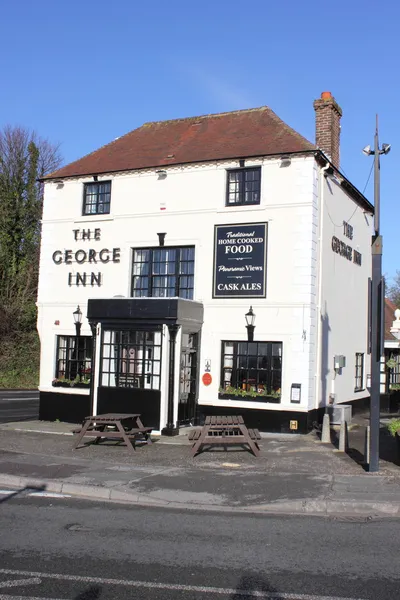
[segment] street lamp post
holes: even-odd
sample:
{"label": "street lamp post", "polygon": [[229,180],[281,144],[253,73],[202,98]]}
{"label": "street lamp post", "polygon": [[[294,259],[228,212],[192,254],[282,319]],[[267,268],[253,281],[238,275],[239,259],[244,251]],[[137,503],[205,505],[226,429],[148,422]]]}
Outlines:
{"label": "street lamp post", "polygon": [[79,356],[79,342],[81,330],[82,320],[82,313],[80,309],[79,304],[77,308],[73,313],[74,322],[76,331],[76,352],[78,372],[79,381],[81,381],[81,362]]}
{"label": "street lamp post", "polygon": [[253,342],[254,339],[255,319],[256,316],[253,310],[251,305],[249,310],[245,315],[246,325],[248,338],[248,342]]}
{"label": "street lamp post", "polygon": [[363,149],[364,154],[374,156],[374,234],[372,238],[372,271],[370,300],[371,318],[371,364],[370,419],[370,451],[369,472],[379,472],[379,441],[380,419],[380,379],[383,330],[382,326],[383,304],[384,285],[382,277],[382,238],[380,231],[380,154],[387,154],[390,150],[390,144],[383,144],[379,149],[378,128],[378,114],[376,120],[376,128],[374,140],[374,151],[368,146]]}

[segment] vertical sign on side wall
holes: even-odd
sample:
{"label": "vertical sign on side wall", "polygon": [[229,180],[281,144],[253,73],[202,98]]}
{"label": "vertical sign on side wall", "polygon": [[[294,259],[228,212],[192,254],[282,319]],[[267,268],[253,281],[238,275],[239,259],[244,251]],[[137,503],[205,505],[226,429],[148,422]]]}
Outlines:
{"label": "vertical sign on side wall", "polygon": [[266,264],[267,242],[267,223],[249,223],[236,225],[216,225],[214,239],[214,268],[213,297],[251,298],[256,297],[264,298],[266,294]]}

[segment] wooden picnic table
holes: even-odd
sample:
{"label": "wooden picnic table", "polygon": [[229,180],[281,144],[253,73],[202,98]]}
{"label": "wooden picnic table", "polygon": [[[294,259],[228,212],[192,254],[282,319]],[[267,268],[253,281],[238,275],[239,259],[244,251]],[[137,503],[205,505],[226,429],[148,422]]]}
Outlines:
{"label": "wooden picnic table", "polygon": [[77,448],[84,437],[91,437],[96,438],[94,443],[99,443],[102,439],[122,439],[130,452],[134,452],[135,448],[135,441],[140,439],[145,441],[148,444],[153,444],[150,435],[153,428],[144,427],[139,414],[106,413],[108,414],[94,415],[85,417],[82,428],[73,432],[77,434],[77,438],[74,444],[73,449]]}
{"label": "wooden picnic table", "polygon": [[192,450],[192,456],[196,455],[204,445],[210,445],[247,444],[255,456],[259,456],[260,450],[259,451],[258,441],[261,437],[258,429],[248,429],[245,424],[242,416],[209,416],[205,418],[205,423],[201,430],[193,430],[189,435],[189,440],[193,441]]}

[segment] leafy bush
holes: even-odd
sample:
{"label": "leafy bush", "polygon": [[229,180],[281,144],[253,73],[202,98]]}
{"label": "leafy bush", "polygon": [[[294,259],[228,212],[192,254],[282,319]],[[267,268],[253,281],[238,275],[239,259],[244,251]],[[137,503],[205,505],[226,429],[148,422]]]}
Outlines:
{"label": "leafy bush", "polygon": [[392,436],[395,436],[397,431],[400,431],[400,418],[395,418],[397,419],[393,419],[388,423],[387,428],[389,432]]}

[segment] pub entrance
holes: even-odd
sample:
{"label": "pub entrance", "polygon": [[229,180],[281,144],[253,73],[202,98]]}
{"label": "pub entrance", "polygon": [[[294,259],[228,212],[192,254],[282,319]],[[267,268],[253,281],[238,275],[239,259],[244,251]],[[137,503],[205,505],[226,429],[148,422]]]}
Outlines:
{"label": "pub entrance", "polygon": [[196,411],[198,384],[198,370],[197,366],[198,360],[198,333],[182,333],[181,353],[180,362],[180,378],[179,393],[178,416],[178,421],[179,425],[192,425],[194,422]]}
{"label": "pub entrance", "polygon": [[[165,435],[178,435],[180,424],[189,424],[195,417],[197,394],[197,353],[198,337],[203,321],[203,304],[194,301],[180,298],[142,298],[88,299],[88,317],[93,333],[93,347],[92,368],[91,397],[92,415],[111,412],[140,414],[145,425]],[[174,367],[179,360],[180,370]],[[177,339],[181,341],[178,347]],[[163,380],[163,371],[166,376]]]}

